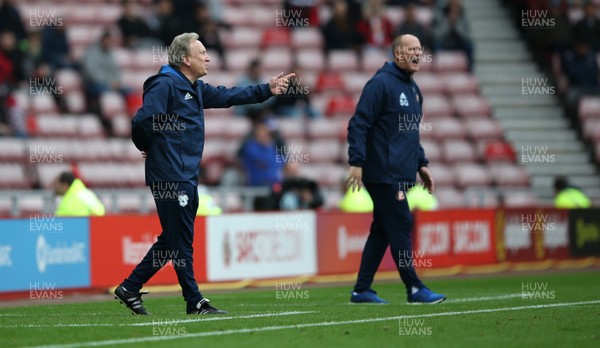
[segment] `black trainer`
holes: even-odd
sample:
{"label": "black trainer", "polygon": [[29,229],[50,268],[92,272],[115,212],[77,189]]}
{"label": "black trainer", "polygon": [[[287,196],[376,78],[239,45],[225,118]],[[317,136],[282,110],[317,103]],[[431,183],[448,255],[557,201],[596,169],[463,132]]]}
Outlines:
{"label": "black trainer", "polygon": [[137,293],[131,292],[127,290],[120,285],[114,290],[115,299],[118,299],[120,303],[125,305],[129,309],[131,310],[133,315],[147,315],[151,314],[145,310],[141,296],[149,293],[146,291]]}
{"label": "black trainer", "polygon": [[190,310],[190,309],[187,310],[187,314],[197,314],[201,315],[214,314],[228,314],[228,311],[218,309],[210,305],[210,300],[206,299],[208,298],[203,298],[203,299],[199,301],[195,308]]}

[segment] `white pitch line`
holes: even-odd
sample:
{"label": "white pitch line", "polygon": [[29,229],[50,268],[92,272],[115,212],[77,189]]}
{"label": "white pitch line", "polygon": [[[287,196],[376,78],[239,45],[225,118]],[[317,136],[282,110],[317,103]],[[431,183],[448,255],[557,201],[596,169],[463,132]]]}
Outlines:
{"label": "white pitch line", "polygon": [[45,346],[38,346],[33,348],[62,348],[93,347],[111,345],[161,341],[183,339],[212,336],[221,336],[234,334],[273,331],[314,327],[331,326],[351,324],[359,324],[413,318],[439,317],[491,313],[505,311],[516,311],[528,309],[536,309],[562,307],[596,304],[600,304],[600,300],[595,300],[591,301],[570,302],[562,303],[522,306],[495,308],[475,310],[444,312],[424,314],[362,319],[358,320],[338,321],[332,321],[290,325],[273,326],[230,330],[202,332],[176,336],[151,336],[136,338],[107,340]]}
{"label": "white pitch line", "polygon": [[[516,294],[509,294],[492,296],[451,299],[444,302],[444,305],[454,303],[470,302],[491,301],[489,300],[507,299],[520,297],[523,295],[515,293]],[[123,324],[119,325],[111,324],[89,324],[85,323],[83,324],[68,324],[46,325],[38,325],[34,324],[26,325],[14,325],[8,326],[0,325],[0,328],[8,328],[25,327],[30,328],[41,327],[56,327],[60,326],[73,327],[106,326],[125,326],[136,325],[134,324]],[[288,307],[295,304],[239,304],[240,307],[280,307],[284,306]],[[40,316],[37,314],[6,313],[0,313],[0,317],[4,316],[9,317],[13,317]],[[314,306],[319,305],[316,303],[309,303],[305,304],[298,304],[298,306],[306,307],[307,306]],[[96,313],[96,315],[104,315],[107,313]],[[355,306],[357,304],[347,303],[349,305]]]}
{"label": "white pitch line", "polygon": [[268,317],[286,316],[295,315],[316,313],[318,311],[289,311],[291,312],[267,313],[233,316],[221,316],[203,317],[192,319],[160,319],[153,321],[122,324],[100,323],[56,324],[54,325],[38,324],[14,325],[2,325],[0,328],[43,328],[66,327],[112,327],[135,326],[150,326],[171,325],[196,322],[213,321],[240,319],[246,319]]}
{"label": "white pitch line", "polygon": [[510,294],[494,296],[480,297],[473,297],[457,299],[453,299],[447,300],[446,304],[452,303],[473,302],[486,301],[502,299],[509,299],[513,298],[522,297],[522,294],[518,294],[517,293],[513,294]]}

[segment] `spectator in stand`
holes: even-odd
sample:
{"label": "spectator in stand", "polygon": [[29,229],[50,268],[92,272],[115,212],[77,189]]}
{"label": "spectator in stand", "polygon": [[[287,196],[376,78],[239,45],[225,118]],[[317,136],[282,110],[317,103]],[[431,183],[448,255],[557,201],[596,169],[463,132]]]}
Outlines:
{"label": "spectator in stand", "polygon": [[154,0],[154,14],[147,18],[147,24],[151,30],[152,36],[162,42],[163,46],[169,46],[175,36],[179,35],[183,30],[183,21],[174,15],[173,0]]}
{"label": "spectator in stand", "polygon": [[195,15],[188,25],[189,27],[185,31],[198,33],[200,38],[198,39],[204,44],[206,49],[211,50],[215,50],[221,59],[223,70],[226,70],[226,58],[225,49],[222,42],[220,34],[220,29],[230,29],[231,27],[224,23],[213,20],[210,12],[210,8],[204,3],[200,2],[195,5],[194,15]]}
{"label": "spectator in stand", "polygon": [[435,53],[441,50],[461,50],[467,55],[469,70],[472,71],[473,67],[474,51],[470,28],[465,9],[462,5],[461,0],[448,0],[448,4],[436,13],[433,25],[433,43],[432,50]]}
{"label": "spectator in stand", "polygon": [[134,1],[130,0],[123,0],[122,5],[122,16],[118,19],[117,24],[120,30],[123,41],[123,46],[130,48],[144,47],[151,46],[156,43],[152,40],[148,41],[148,39],[151,35],[151,30],[145,21],[138,14],[138,10]]}
{"label": "spectator in stand", "polygon": [[318,209],[323,205],[324,201],[318,183],[312,180],[299,176],[299,164],[296,162],[288,162],[284,169],[284,178],[281,184],[276,184],[272,186],[271,201],[272,206],[270,210],[288,210],[311,209]]}
{"label": "spectator in stand", "polygon": [[357,28],[368,48],[383,49],[388,48],[393,40],[393,26],[389,19],[384,14],[385,9],[383,0],[367,0],[363,6],[363,18],[357,23]]}
{"label": "spectator in stand", "polygon": [[351,19],[348,10],[348,6],[345,0],[334,0],[332,4],[332,18],[322,27],[322,31],[324,40],[324,51],[327,56],[331,50],[336,50],[349,49],[354,50],[360,59],[362,55],[362,46],[364,42],[363,38],[358,31],[355,24]]}
{"label": "spectator in stand", "polygon": [[65,25],[57,27],[46,27],[42,30],[41,37],[41,51],[42,55],[41,57],[42,61],[48,64],[52,70],[67,68],[74,68],[74,61],[70,53],[70,47],[66,32]]}
{"label": "spectator in stand", "polygon": [[596,6],[592,0],[588,0],[584,6],[584,17],[580,21],[576,23],[573,29],[574,37],[584,41],[589,45],[591,49],[597,52],[600,51],[600,18],[598,18]]}
{"label": "spectator in stand", "polygon": [[[236,86],[244,87],[257,84],[261,81],[264,81],[262,77],[262,66],[261,62],[257,57],[250,62],[246,74],[239,79]],[[272,98],[260,104],[253,104],[239,105],[235,107],[234,111],[236,115],[241,116],[249,116],[253,111],[262,110],[266,108],[271,106],[275,100],[275,98]]]}
{"label": "spectator in stand", "polygon": [[18,9],[15,5],[16,1],[12,0],[3,0],[0,6],[0,31],[8,31],[12,32],[15,36],[17,41],[26,39],[26,31],[22,19],[21,15]]}
{"label": "spectator in stand", "polygon": [[[283,94],[276,97],[272,107],[274,113],[279,116],[288,117],[299,117],[306,116],[312,118],[320,117],[319,116],[318,112],[311,106],[310,101],[309,88],[302,83],[301,78],[295,78],[290,81],[288,90]],[[294,71],[299,76],[301,76],[301,67],[295,63],[290,71]]]}
{"label": "spectator in stand", "polygon": [[282,171],[286,163],[282,157],[277,155],[281,148],[278,140],[273,133],[268,120],[263,117],[258,117],[253,123],[252,133],[250,137],[246,139],[239,150],[240,158],[246,177],[246,182],[248,186],[265,186],[270,187],[275,184],[280,184],[282,180]]}
{"label": "spectator in stand", "polygon": [[395,33],[395,37],[404,34],[409,34],[421,38],[421,42],[423,43],[424,47],[431,48],[431,36],[429,31],[425,27],[425,26],[418,22],[416,13],[417,7],[414,2],[410,2],[405,9],[405,13],[404,20],[398,27]]}
{"label": "spectator in stand", "polygon": [[[318,25],[319,21],[318,10],[318,2],[315,0],[283,0],[283,10],[288,14],[293,14],[286,17],[293,18],[292,27],[296,27],[296,24],[303,24],[305,23],[309,26],[314,26]],[[302,27],[305,25],[298,25],[298,27]]]}
{"label": "spectator in stand", "polygon": [[67,113],[68,111],[65,99],[62,94],[56,82],[55,75],[56,67],[44,61],[44,54],[42,40],[42,33],[37,31],[28,33],[28,39],[24,48],[24,66],[25,76],[35,79],[35,84],[29,83],[29,89],[30,93],[39,93],[50,94],[53,98],[58,109],[63,113]]}
{"label": "spectator in stand", "polygon": [[580,188],[573,186],[569,185],[567,178],[563,177],[556,177],[554,182],[555,200],[555,207],[562,209],[574,209],[591,208],[591,202],[590,198],[586,196]]}
{"label": "spectator in stand", "polygon": [[[86,98],[87,96],[89,111],[96,114],[101,115],[102,110],[100,109],[99,98],[102,93],[109,91],[116,91],[120,93],[125,97],[132,91],[128,88],[123,86],[121,78],[121,71],[113,55],[113,48],[114,44],[112,35],[109,31],[105,31],[102,35],[98,43],[92,45],[87,49],[83,59],[83,70]],[[102,117],[100,119],[104,127],[109,133],[112,128],[109,121]]]}
{"label": "spectator in stand", "polygon": [[25,56],[23,52],[17,48],[17,44],[16,37],[14,33],[10,31],[0,32],[0,56],[10,62],[10,72],[5,76],[5,80],[9,83],[11,87],[16,87],[26,80],[25,71]]}
{"label": "spectator in stand", "polygon": [[586,41],[580,40],[574,43],[574,48],[566,52],[563,56],[561,67],[563,71],[566,75],[569,82],[569,87],[567,97],[567,106],[571,115],[576,115],[578,102],[581,96],[600,93],[599,69],[595,54],[592,51]]}
{"label": "spectator in stand", "polygon": [[87,188],[84,183],[71,172],[63,172],[54,180],[54,193],[58,196],[63,196],[56,209],[55,216],[101,216],[105,215],[105,208],[103,204],[93,191]]}

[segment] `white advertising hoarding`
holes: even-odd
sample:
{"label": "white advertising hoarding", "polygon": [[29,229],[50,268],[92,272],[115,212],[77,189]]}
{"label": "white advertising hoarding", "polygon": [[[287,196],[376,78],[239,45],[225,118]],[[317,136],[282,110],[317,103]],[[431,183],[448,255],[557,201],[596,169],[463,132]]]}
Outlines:
{"label": "white advertising hoarding", "polygon": [[208,281],[223,281],[249,279],[269,278],[316,274],[317,270],[316,249],[316,214],[312,211],[293,212],[242,214],[230,214],[223,216],[207,216],[206,233],[207,276]]}

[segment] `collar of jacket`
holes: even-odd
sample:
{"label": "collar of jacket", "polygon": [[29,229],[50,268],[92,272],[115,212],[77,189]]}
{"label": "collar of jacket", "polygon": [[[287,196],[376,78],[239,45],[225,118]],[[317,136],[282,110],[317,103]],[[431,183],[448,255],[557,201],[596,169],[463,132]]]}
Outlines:
{"label": "collar of jacket", "polygon": [[196,89],[197,83],[193,83],[178,69],[170,65],[163,65],[158,73],[167,75],[172,77],[178,87],[189,90],[192,92],[196,93]]}
{"label": "collar of jacket", "polygon": [[393,62],[386,62],[382,68],[380,69],[383,71],[391,74],[408,83],[412,80],[412,74],[410,74],[406,71],[400,68]]}

